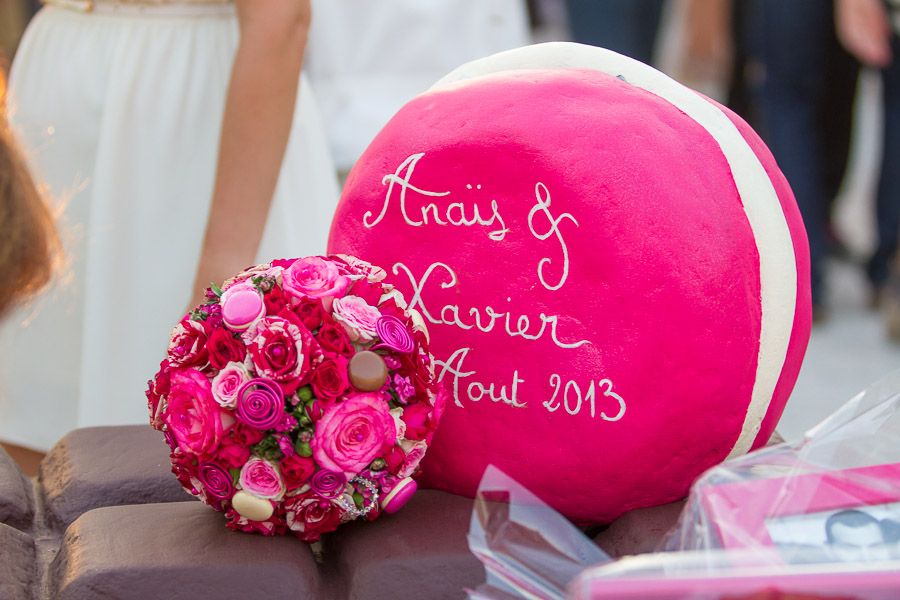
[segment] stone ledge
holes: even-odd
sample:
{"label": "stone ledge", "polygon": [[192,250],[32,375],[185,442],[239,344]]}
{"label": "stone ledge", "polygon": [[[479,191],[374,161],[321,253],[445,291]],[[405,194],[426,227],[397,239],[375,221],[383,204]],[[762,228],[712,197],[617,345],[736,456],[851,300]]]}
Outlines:
{"label": "stone ledge", "polygon": [[34,591],[38,570],[35,553],[35,543],[31,536],[9,526],[0,524],[0,567],[0,597],[4,600],[30,600],[39,595]]}
{"label": "stone ledge", "polygon": [[32,486],[31,480],[26,477],[15,462],[4,449],[0,447],[0,522],[21,530],[27,530],[31,528],[34,515],[34,508]]}
{"label": "stone ledge", "polygon": [[148,426],[128,426],[86,428],[73,431],[57,443],[41,464],[38,477],[42,492],[47,522],[61,531],[87,511],[100,507],[167,502],[181,502],[192,498],[181,486],[171,472],[169,449],[161,434]]}
{"label": "stone ledge", "polygon": [[464,588],[474,588],[485,581],[484,567],[468,550],[467,535],[474,500],[438,491],[424,490],[416,493],[406,507],[392,515],[383,515],[371,522],[348,523],[323,539],[326,561],[334,563],[346,590],[346,598],[353,600],[377,600],[416,597],[433,599],[466,598]]}
{"label": "stone ledge", "polygon": [[319,572],[308,545],[290,536],[265,537],[257,534],[247,534],[226,529],[222,514],[200,502],[189,502],[108,507],[88,511],[77,519],[66,531],[59,554],[49,569],[51,596],[60,600],[76,600],[102,598],[121,600],[223,598],[264,598],[268,600],[306,598],[321,599]]}

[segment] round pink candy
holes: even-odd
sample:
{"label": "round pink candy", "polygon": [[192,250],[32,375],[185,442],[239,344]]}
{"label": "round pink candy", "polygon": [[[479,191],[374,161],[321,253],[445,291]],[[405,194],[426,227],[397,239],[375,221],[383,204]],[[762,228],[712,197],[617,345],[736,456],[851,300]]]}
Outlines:
{"label": "round pink candy", "polygon": [[384,511],[389,514],[395,513],[407,504],[417,490],[418,484],[412,479],[407,477],[399,482],[382,500],[381,504]]}
{"label": "round pink candy", "polygon": [[234,330],[242,330],[247,328],[264,313],[265,307],[262,296],[257,290],[247,287],[238,290],[224,298],[222,304],[222,314],[225,325]]}

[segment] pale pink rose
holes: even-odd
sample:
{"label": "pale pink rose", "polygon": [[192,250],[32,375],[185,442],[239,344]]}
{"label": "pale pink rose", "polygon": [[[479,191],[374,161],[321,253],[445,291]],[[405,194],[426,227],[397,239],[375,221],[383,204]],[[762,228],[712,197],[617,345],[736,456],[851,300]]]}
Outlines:
{"label": "pale pink rose", "polygon": [[396,439],[400,440],[405,437],[406,429],[406,423],[402,420],[403,408],[401,407],[397,407],[389,411],[394,421],[396,433]]}
{"label": "pale pink rose", "polygon": [[244,383],[250,379],[246,369],[242,363],[233,362],[229,362],[222,369],[213,379],[211,383],[213,397],[220,406],[234,409],[236,402],[236,394],[238,390]]}
{"label": "pale pink rose", "polygon": [[377,337],[376,324],[381,315],[377,308],[373,307],[360,297],[350,295],[343,298],[335,298],[333,306],[333,318],[344,326],[351,341],[365,344],[373,341]]}
{"label": "pale pink rose", "polygon": [[345,293],[351,282],[347,276],[341,275],[337,267],[333,262],[324,260],[318,257],[299,258],[282,273],[283,288],[288,295],[292,296],[295,302],[305,298],[313,298],[340,297]]}
{"label": "pale pink rose", "polygon": [[242,467],[239,480],[242,489],[253,496],[277,501],[282,499],[285,491],[285,486],[280,474],[276,465],[266,460],[259,458],[252,458]]}
{"label": "pale pink rose", "polygon": [[411,476],[415,472],[426,452],[428,445],[425,441],[405,440],[400,444],[406,454],[404,461],[396,476],[400,479]]}
{"label": "pale pink rose", "polygon": [[396,439],[396,428],[386,400],[382,394],[377,392],[355,395],[326,409],[317,423],[313,438],[310,443],[313,453],[313,457],[321,467],[333,471],[344,472],[349,478],[357,474],[373,460],[381,455],[383,448],[393,445]]}
{"label": "pale pink rose", "polygon": [[368,262],[351,255],[338,254],[336,257],[344,261],[351,269],[364,276],[370,284],[381,281],[386,278],[386,273],[383,269]]}

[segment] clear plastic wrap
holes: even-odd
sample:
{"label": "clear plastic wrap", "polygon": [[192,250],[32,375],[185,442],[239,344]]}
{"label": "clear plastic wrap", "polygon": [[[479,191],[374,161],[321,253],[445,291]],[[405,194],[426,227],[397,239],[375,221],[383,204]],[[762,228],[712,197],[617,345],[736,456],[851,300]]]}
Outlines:
{"label": "clear plastic wrap", "polygon": [[[729,598],[806,600],[816,598],[875,600],[900,599],[900,375],[899,370],[856,396],[797,441],[769,446],[710,469],[695,482],[677,527],[665,538],[658,552],[611,561],[574,527],[515,482],[494,469],[486,473],[472,518],[469,546],[488,568],[488,584],[470,597],[488,599],[523,598],[593,600],[620,598],[699,600]],[[510,506],[499,506],[507,498]]]}
{"label": "clear plastic wrap", "polygon": [[494,466],[488,466],[483,476],[476,496],[468,539],[470,549],[484,565],[487,573],[487,583],[476,591],[469,591],[469,598],[485,600],[505,600],[509,598],[556,600],[564,598],[567,585],[588,566],[611,562],[610,558],[564,517],[549,507],[521,485]]}

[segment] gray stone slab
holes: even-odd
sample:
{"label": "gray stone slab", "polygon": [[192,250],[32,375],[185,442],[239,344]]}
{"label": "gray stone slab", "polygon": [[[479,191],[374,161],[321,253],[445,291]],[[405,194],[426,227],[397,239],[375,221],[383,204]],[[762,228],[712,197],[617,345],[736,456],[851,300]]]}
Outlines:
{"label": "gray stone slab", "polygon": [[34,515],[34,508],[32,486],[31,480],[25,476],[12,458],[0,446],[0,522],[19,529],[25,530],[30,529]]}
{"label": "gray stone slab", "polygon": [[162,434],[148,426],[98,427],[75,430],[58,442],[41,463],[38,478],[41,486],[47,520],[49,524],[62,530],[85,512],[98,507],[167,502],[181,502],[192,498],[182,487],[171,472],[169,449]]}
{"label": "gray stone slab", "polygon": [[664,536],[677,524],[685,504],[685,499],[659,506],[629,511],[620,517],[594,538],[595,542],[608,554],[613,558],[656,551]]}
{"label": "gray stone slab", "polygon": [[33,590],[38,579],[37,574],[38,569],[35,557],[35,544],[33,538],[29,535],[6,525],[0,524],[0,570],[0,600],[31,600],[39,595]]}
{"label": "gray stone slab", "polygon": [[475,588],[486,580],[482,564],[470,553],[466,539],[473,505],[472,500],[438,491],[423,490],[416,493],[408,505],[393,515],[382,515],[372,522],[351,522],[323,538],[325,564],[336,564],[344,589],[340,596],[355,600],[391,600],[399,598],[459,599],[467,597],[463,588]]}
{"label": "gray stone slab", "polygon": [[98,508],[83,514],[66,531],[60,551],[49,571],[51,596],[60,600],[83,600],[101,598],[108,600],[196,600],[200,598],[290,599],[294,600],[322,598],[318,570],[308,545],[292,536],[265,536],[232,531],[226,528],[223,515],[202,503],[190,502]]}

